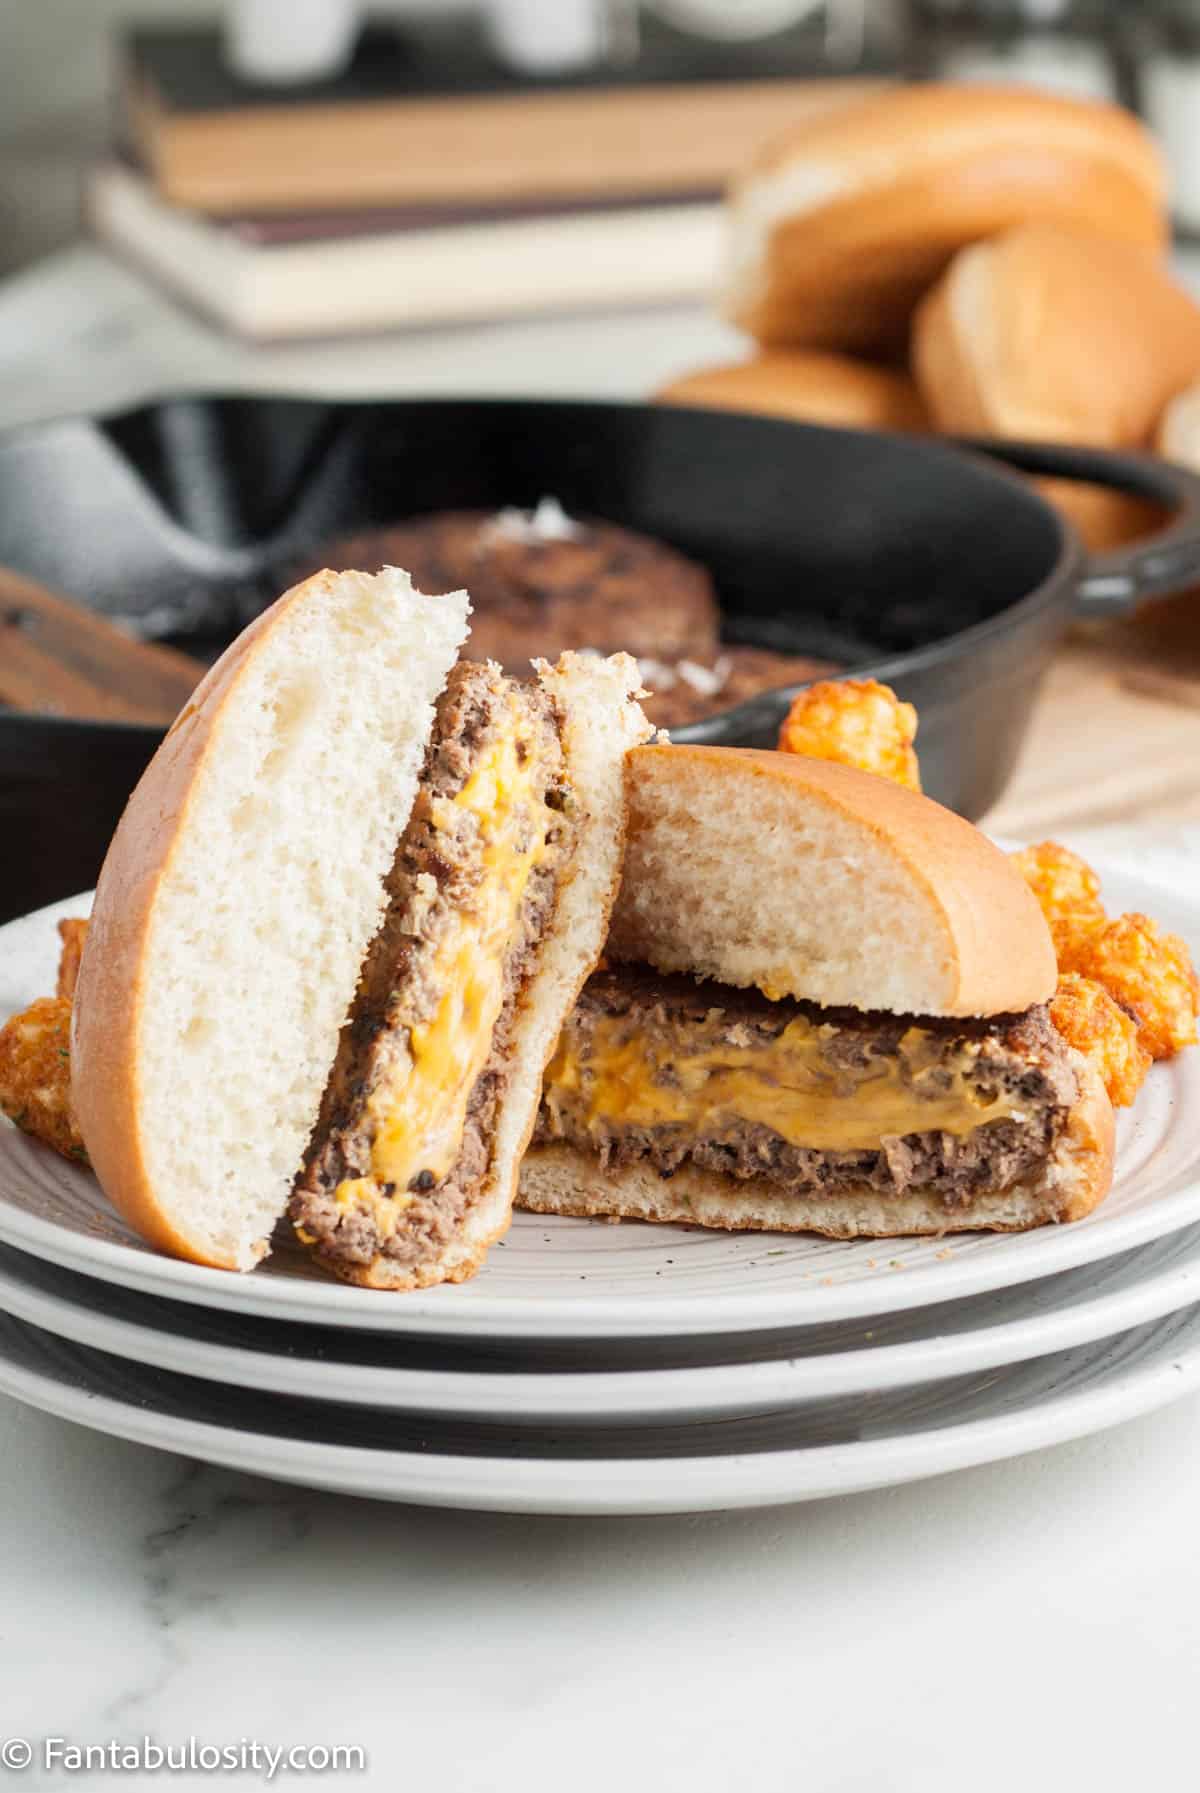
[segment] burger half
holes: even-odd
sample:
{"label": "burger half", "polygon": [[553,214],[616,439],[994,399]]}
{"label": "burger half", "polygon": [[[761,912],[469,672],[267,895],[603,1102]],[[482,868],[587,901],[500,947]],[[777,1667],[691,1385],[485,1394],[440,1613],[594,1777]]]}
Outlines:
{"label": "burger half", "polygon": [[1083,1217],[1104,1197],[1112,1176],[1114,1113],[1094,1069],[1052,1029],[1045,1006],[1056,986],[1055,954],[1041,910],[1009,860],[972,826],[924,797],[866,773],[797,756],[703,747],[647,746],[630,754],[630,838],[604,969],[593,975],[567,1022],[547,1075],[534,1142],[521,1174],[520,1205],[543,1213],[618,1216],[737,1229],[812,1231],[839,1238],[925,1234],[976,1228],[1016,1230]]}
{"label": "burger half", "polygon": [[518,1167],[560,1026],[601,950],[618,881],[625,829],[624,754],[650,732],[635,701],[636,662],[566,656],[527,682],[456,658],[467,631],[467,595],[423,598],[397,570],[319,575],[284,596],[229,648],[179,717],[130,800],[103,867],[76,990],[72,1048],[73,1102],[92,1163],[109,1198],[155,1246],[208,1265],[247,1270],[267,1252],[273,1226],[287,1211],[299,1239],[338,1276],[373,1287],[408,1288],[468,1277],[509,1221]]}

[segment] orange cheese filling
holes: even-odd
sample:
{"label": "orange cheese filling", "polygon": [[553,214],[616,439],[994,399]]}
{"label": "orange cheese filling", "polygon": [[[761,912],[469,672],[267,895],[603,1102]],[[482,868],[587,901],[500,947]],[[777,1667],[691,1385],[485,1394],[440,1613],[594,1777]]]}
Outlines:
{"label": "orange cheese filling", "polygon": [[532,872],[544,856],[552,812],[534,798],[536,768],[531,754],[518,754],[518,716],[514,702],[513,726],[503,733],[457,796],[434,803],[433,826],[448,826],[452,811],[467,811],[476,819],[483,844],[483,874],[472,904],[457,915],[439,944],[430,974],[444,993],[432,1017],[410,1030],[408,1055],[400,1055],[393,1075],[373,1091],[366,1108],[375,1128],[369,1176],[343,1180],[334,1197],[342,1205],[369,1210],[385,1234],[393,1232],[399,1212],[413,1201],[407,1187],[421,1172],[441,1181],[458,1158],[471,1092],[487,1060],[505,996],[505,962]]}
{"label": "orange cheese filling", "polygon": [[859,1073],[836,1069],[820,1052],[823,1024],[798,1015],[775,1039],[744,1046],[726,1044],[689,1051],[684,1029],[675,1040],[629,1035],[627,1022],[621,1017],[599,1016],[582,1057],[577,1039],[568,1028],[546,1075],[544,1099],[552,1116],[569,1111],[594,1132],[614,1127],[680,1126],[710,1136],[735,1126],[762,1125],[795,1147],[824,1151],[878,1150],[884,1138],[933,1131],[963,1135],[988,1122],[1020,1116],[1019,1100],[1002,1092],[989,1102],[967,1079],[975,1054],[965,1045],[962,1061],[947,1068],[934,1062],[928,1035],[915,1026],[903,1035],[898,1057],[875,1059]]}

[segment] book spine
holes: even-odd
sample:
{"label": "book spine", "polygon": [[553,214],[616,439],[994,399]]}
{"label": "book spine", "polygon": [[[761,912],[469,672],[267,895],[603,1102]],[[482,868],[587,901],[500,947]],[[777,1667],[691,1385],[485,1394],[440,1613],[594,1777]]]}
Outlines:
{"label": "book spine", "polygon": [[89,185],[88,212],[93,231],[193,305],[241,335],[255,340],[361,333],[403,326],[479,321],[562,310],[607,309],[696,299],[710,291],[720,253],[723,219],[719,204],[660,205],[597,213],[520,219],[268,246],[243,242],[232,230],[165,204],[145,180],[118,165],[97,169]]}
{"label": "book spine", "polygon": [[830,85],[843,101],[864,90],[861,84],[774,80],[745,85],[675,86],[638,92],[620,90],[507,98],[428,99],[172,115],[148,103],[129,118],[141,156],[170,202],[214,214],[418,205],[491,205],[659,194],[680,195],[721,188],[762,142],[814,109],[831,105]]}

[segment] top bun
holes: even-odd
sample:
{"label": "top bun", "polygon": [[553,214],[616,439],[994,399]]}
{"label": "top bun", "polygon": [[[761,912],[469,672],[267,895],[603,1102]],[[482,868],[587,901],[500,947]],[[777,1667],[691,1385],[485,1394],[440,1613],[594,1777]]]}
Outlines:
{"label": "top bun", "polygon": [[1058,978],[1049,929],[1034,897],[1009,859],[973,826],[928,798],[856,769],[788,754],[704,746],[649,746],[629,755],[630,831],[623,879],[608,945],[612,956],[784,996],[864,1010],[961,1017],[1017,1013],[1051,998]]}
{"label": "top bun", "polygon": [[1030,220],[1052,222],[1150,248],[1163,247],[1167,237],[1165,168],[1153,139],[1133,116],[1115,107],[1030,90],[939,84],[901,87],[855,105],[816,115],[766,147],[734,188],[725,311],[763,344],[821,347],[890,355],[902,352],[911,315],[920,298],[962,247]]}
{"label": "top bun", "polygon": [[1092,235],[1033,224],[963,251],[919,310],[913,341],[915,371],[934,420],[942,430],[1123,448],[1147,444],[1169,399],[1200,370],[1200,308],[1156,255]]}
{"label": "top bun", "polygon": [[765,352],[743,362],[696,370],[666,385],[655,395],[659,403],[733,410],[851,428],[918,432],[927,427],[927,418],[916,388],[907,373],[834,353],[782,350]]}
{"label": "top bun", "polygon": [[102,868],[76,989],[71,1057],[73,1103],[92,1164],[108,1197],[145,1238],[162,1249],[212,1266],[246,1270],[261,1257],[299,1169],[367,948],[386,906],[385,880],[415,797],[438,696],[467,631],[467,594],[423,598],[403,572],[389,568],[377,575],[321,572],[283,597],[239,636],[205,678],[170,730],[129,800]]}

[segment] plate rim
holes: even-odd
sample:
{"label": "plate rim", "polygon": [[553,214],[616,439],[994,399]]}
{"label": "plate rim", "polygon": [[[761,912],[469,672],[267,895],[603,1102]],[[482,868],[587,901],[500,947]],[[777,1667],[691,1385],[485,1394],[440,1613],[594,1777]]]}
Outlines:
{"label": "plate rim", "polygon": [[479,1372],[366,1364],[341,1365],[313,1357],[194,1338],[146,1323],[81,1307],[67,1293],[40,1289],[22,1278],[18,1269],[0,1259],[0,1311],[59,1338],[135,1363],[263,1394],[295,1394],[298,1379],[305,1399],[388,1411],[544,1424],[586,1420],[601,1424],[636,1424],[697,1415],[740,1415],[819,1400],[900,1390],[1023,1363],[1127,1332],[1200,1302],[1200,1229],[1190,1255],[1144,1277],[1134,1273],[1118,1289],[1025,1318],[1003,1319],[958,1333],[824,1352],[800,1360],[782,1353],[746,1361],[600,1371]]}
{"label": "plate rim", "polygon": [[[1200,1389],[1200,1308],[1193,1308],[1193,1336],[1183,1349],[1172,1336],[1155,1344],[1147,1361],[1101,1363],[1087,1386],[946,1426],[798,1449],[703,1456],[564,1459],[400,1451],[289,1438],[209,1421],[181,1418],[103,1391],[85,1364],[73,1384],[50,1370],[14,1363],[8,1342],[0,1334],[0,1392],[59,1418],[136,1443],[301,1486],[416,1504],[503,1512],[613,1515],[660,1514],[769,1506],[895,1486],[1069,1442],[1146,1413]],[[398,1479],[386,1486],[371,1472],[387,1465]],[[9,1321],[40,1343],[40,1329]],[[1112,1341],[1113,1348],[1133,1335],[1124,1333]]]}
{"label": "plate rim", "polygon": [[[872,1284],[870,1301],[853,1299],[866,1293],[863,1283],[804,1290],[805,1313],[796,1313],[796,1290],[773,1297],[758,1296],[755,1311],[723,1312],[718,1297],[701,1298],[657,1299],[650,1313],[622,1318],[636,1297],[612,1297],[610,1310],[581,1315],[572,1303],[562,1298],[537,1298],[537,1314],[523,1314],[533,1299],[504,1298],[453,1311],[409,1306],[437,1290],[406,1292],[399,1302],[383,1306],[388,1292],[296,1280],[261,1280],[161,1257],[141,1253],[106,1241],[82,1241],[78,1252],[58,1243],[64,1230],[35,1216],[20,1216],[31,1224],[24,1232],[0,1197],[0,1242],[110,1284],[207,1308],[320,1325],[469,1338],[483,1335],[492,1339],[701,1337],[713,1333],[742,1334],[856,1319],[919,1308],[1036,1281],[1149,1244],[1200,1220],[1200,1179],[1149,1209],[1118,1218],[1110,1232],[1091,1228],[1086,1246],[1071,1241],[1029,1269],[1014,1255],[989,1273],[961,1274],[975,1267],[964,1261],[952,1290],[932,1286],[944,1267],[905,1267],[886,1283]],[[192,1272],[197,1280],[170,1280],[170,1271]],[[998,1236],[998,1246],[1037,1234]],[[903,1286],[907,1277],[931,1279],[914,1289]],[[1053,1234],[1056,1243],[1070,1236],[1066,1225]],[[126,1270],[126,1253],[138,1267]],[[361,1297],[361,1305],[338,1299]]]}
{"label": "plate rim", "polygon": [[[652,1304],[635,1295],[590,1296],[582,1312],[578,1296],[479,1295],[457,1302],[455,1286],[408,1292],[401,1297],[335,1282],[221,1271],[77,1232],[7,1202],[2,1187],[3,1156],[9,1149],[45,1150],[6,1123],[0,1133],[0,1241],[100,1281],[209,1308],[314,1324],[470,1339],[701,1337],[712,1333],[747,1334],[893,1313],[1012,1287],[1133,1250],[1200,1220],[1200,1167],[1185,1186],[1125,1215],[990,1237],[980,1250],[954,1261],[905,1266],[880,1277],[777,1292],[758,1285],[750,1295],[732,1286],[714,1294],[657,1295]],[[1117,867],[1113,879],[1150,903],[1164,901],[1191,915],[1200,938],[1200,906],[1185,892],[1138,878]],[[59,915],[90,906],[91,893],[79,893],[0,926],[0,957],[12,933],[49,927]],[[56,1160],[63,1174],[92,1175]],[[1105,877],[1104,854],[1092,856]],[[585,1226],[589,1222],[556,1220],[553,1224]],[[545,1217],[520,1217],[543,1226]]]}

